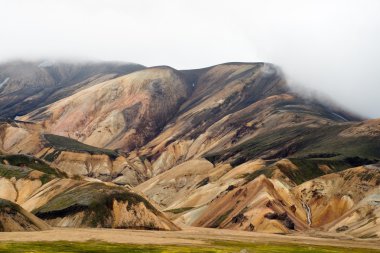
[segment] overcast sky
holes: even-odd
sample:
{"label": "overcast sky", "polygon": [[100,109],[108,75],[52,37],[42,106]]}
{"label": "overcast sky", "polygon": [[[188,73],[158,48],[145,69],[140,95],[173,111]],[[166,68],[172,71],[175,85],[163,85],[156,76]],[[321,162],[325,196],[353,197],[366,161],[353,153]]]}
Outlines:
{"label": "overcast sky", "polygon": [[54,58],[128,61],[150,66],[157,65],[169,65],[178,69],[197,68],[230,61],[267,61],[279,65],[287,75],[291,83],[313,88],[326,94],[334,100],[350,109],[370,117],[380,117],[380,1],[374,0],[311,1],[305,0],[232,0],[228,1],[218,0],[132,0],[24,0],[0,0],[0,60],[19,58],[29,59]]}

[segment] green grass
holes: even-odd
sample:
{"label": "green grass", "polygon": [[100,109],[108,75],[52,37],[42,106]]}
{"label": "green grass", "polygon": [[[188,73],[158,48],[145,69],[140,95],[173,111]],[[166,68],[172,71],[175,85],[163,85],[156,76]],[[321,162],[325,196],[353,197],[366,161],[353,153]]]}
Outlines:
{"label": "green grass", "polygon": [[[99,148],[85,144],[70,138],[51,134],[45,134],[43,135],[46,141],[46,146],[52,147],[58,151],[65,151],[82,152],[86,152],[92,154],[104,154],[110,156],[111,158],[115,158],[119,155],[116,151],[107,149]],[[47,157],[47,159],[52,160],[56,154],[56,153],[51,157]]]}
{"label": "green grass", "polygon": [[257,243],[259,244],[235,242],[230,241],[226,242],[212,242],[211,245],[203,246],[180,246],[170,245],[166,246],[160,245],[137,245],[127,244],[109,243],[97,241],[77,242],[55,241],[57,242],[2,242],[0,245],[0,253],[6,252],[23,253],[29,252],[38,253],[80,253],[84,252],[89,253],[120,253],[124,252],[135,253],[141,253],[145,252],[156,253],[218,253],[239,252],[244,249],[248,252],[253,253],[328,253],[341,253],[345,252],[356,253],[376,253],[380,250],[359,249],[318,246],[282,244],[269,244]]}

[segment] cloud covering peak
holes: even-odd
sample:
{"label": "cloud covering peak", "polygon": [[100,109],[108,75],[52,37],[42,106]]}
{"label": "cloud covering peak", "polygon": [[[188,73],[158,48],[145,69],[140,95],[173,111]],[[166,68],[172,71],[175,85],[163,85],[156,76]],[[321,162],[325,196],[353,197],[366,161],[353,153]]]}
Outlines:
{"label": "cloud covering peak", "polygon": [[277,0],[260,1],[250,0],[211,0],[205,1],[197,0],[187,1],[153,0],[125,1],[119,0],[101,1],[81,0],[51,1],[44,0],[0,0],[1,9],[0,22],[2,24],[1,35],[0,59],[22,58],[27,59],[54,58],[126,61],[140,63],[148,66],[165,64],[180,69],[197,68],[230,61],[264,61],[271,62],[281,67],[288,76],[291,83],[308,87],[323,92],[339,103],[365,116],[380,117],[380,100],[377,96],[380,92],[380,71],[378,64],[380,57],[380,18],[378,14],[380,7],[380,1],[372,0],[355,1],[351,0],[321,0],[317,1],[289,0],[285,1]]}

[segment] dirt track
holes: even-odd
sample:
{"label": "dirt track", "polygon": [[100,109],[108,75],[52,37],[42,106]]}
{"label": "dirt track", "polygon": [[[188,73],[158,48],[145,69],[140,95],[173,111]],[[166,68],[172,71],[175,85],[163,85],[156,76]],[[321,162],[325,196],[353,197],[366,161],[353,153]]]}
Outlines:
{"label": "dirt track", "polygon": [[278,235],[250,232],[230,230],[199,228],[190,227],[180,231],[171,232],[165,231],[122,230],[106,229],[83,229],[61,228],[56,228],[52,230],[37,232],[5,232],[0,234],[0,241],[56,241],[60,240],[69,241],[77,241],[98,240],[117,243],[148,244],[159,244],[163,245],[168,244],[184,245],[189,244],[193,245],[206,244],[208,240],[227,240],[248,242],[269,243],[290,243],[333,246],[380,249],[380,240],[369,239],[369,240],[346,238],[319,238],[296,234],[290,235]]}

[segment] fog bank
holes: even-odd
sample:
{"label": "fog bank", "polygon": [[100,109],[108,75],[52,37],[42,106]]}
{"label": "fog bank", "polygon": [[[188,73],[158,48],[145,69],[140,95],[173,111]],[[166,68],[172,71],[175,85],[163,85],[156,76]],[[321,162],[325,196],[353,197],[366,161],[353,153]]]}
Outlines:
{"label": "fog bank", "polygon": [[231,61],[264,61],[271,62],[281,67],[288,77],[291,84],[302,85],[326,93],[331,98],[350,109],[370,117],[380,117],[380,82],[380,72],[378,63],[380,59],[380,1],[372,0],[321,0],[317,1],[289,0],[284,1],[226,0],[137,0],[133,1],[113,0],[70,0],[60,1],[38,0],[0,0],[0,5],[2,12],[0,16],[1,34],[0,60],[18,58],[26,59],[55,58],[125,61],[138,63],[149,66],[166,64],[179,69],[198,68]]}

